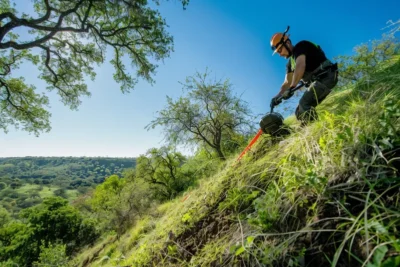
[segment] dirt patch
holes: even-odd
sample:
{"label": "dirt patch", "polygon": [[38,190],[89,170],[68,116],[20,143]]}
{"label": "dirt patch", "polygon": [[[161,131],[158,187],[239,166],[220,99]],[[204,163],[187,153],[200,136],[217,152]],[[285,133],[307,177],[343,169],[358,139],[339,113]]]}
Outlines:
{"label": "dirt patch", "polygon": [[82,267],[90,266],[90,264],[94,261],[98,259],[98,255],[103,251],[106,246],[110,244],[115,242],[117,238],[116,237],[112,237],[114,238],[111,238],[101,246],[93,252],[93,254],[88,256],[83,262],[82,265]]}
{"label": "dirt patch", "polygon": [[[162,257],[168,258],[171,263],[177,263],[176,259],[167,256],[169,252],[168,250],[168,246],[176,246],[178,255],[175,255],[179,260],[189,262],[191,258],[209,242],[225,233],[229,228],[231,224],[228,220],[224,219],[227,214],[221,213],[217,210],[219,205],[226,197],[225,193],[223,193],[210,209],[207,215],[197,222],[191,227],[187,229],[179,235],[175,236],[170,231],[170,237],[168,242],[166,243],[165,248],[161,253]],[[154,259],[157,263],[157,259]]]}

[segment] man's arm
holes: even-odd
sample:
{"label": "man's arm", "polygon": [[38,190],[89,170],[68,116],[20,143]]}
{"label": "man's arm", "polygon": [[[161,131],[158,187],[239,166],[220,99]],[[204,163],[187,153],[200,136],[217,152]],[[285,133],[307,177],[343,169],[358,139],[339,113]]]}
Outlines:
{"label": "man's arm", "polygon": [[301,55],[297,57],[296,62],[296,67],[289,87],[295,87],[299,83],[303,76],[305,71],[306,63],[306,59],[305,55]]}
{"label": "man's arm", "polygon": [[278,95],[283,95],[284,92],[289,88],[290,88],[290,84],[292,83],[293,76],[293,72],[292,72],[285,74],[285,80],[280,89],[280,93],[279,91]]}
{"label": "man's arm", "polygon": [[285,75],[285,80],[280,89],[280,91],[276,96],[271,99],[271,103],[270,104],[271,110],[277,105],[282,102],[282,98],[281,97],[285,91],[289,88],[292,80],[293,74],[293,72],[290,72]]}

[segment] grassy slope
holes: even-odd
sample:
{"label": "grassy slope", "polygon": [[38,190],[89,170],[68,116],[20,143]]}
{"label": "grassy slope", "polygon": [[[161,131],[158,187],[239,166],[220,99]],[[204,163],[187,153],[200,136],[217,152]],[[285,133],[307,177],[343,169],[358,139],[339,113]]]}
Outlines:
{"label": "grassy slope", "polygon": [[296,131],[281,142],[262,136],[254,148],[237,164],[232,160],[215,176],[202,181],[197,189],[191,191],[188,200],[177,199],[163,205],[147,217],[140,221],[118,241],[108,238],[77,256],[71,263],[80,266],[134,266],[358,266],[368,263],[383,261],[378,255],[385,255],[384,260],[399,260],[400,247],[399,238],[400,213],[399,174],[399,148],[390,148],[388,144],[398,137],[390,132],[390,123],[399,130],[399,114],[395,114],[393,108],[400,107],[400,61],[397,57],[390,65],[367,82],[361,82],[345,90],[331,94],[318,108],[320,120],[304,128],[299,128],[291,117],[287,120]]}

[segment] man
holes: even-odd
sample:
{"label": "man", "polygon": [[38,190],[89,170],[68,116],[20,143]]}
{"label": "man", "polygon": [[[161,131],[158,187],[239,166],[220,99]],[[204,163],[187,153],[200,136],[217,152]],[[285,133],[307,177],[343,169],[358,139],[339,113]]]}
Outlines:
{"label": "man", "polygon": [[337,64],[332,64],[326,57],[324,52],[320,46],[308,41],[301,41],[294,46],[286,33],[289,29],[289,26],[284,33],[277,33],[273,35],[270,41],[271,47],[273,51],[273,55],[277,53],[288,60],[286,67],[286,73],[284,82],[281,87],[279,93],[271,101],[271,108],[281,103],[282,99],[289,99],[293,94],[292,90],[301,80],[306,85],[307,89],[301,98],[295,112],[296,118],[301,121],[303,126],[310,121],[317,119],[315,108],[331,91],[338,81],[338,75]]}

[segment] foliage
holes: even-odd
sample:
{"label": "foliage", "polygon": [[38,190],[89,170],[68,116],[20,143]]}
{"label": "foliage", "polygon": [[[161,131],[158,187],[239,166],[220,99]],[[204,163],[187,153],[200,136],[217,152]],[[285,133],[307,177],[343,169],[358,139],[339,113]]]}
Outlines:
{"label": "foliage", "polygon": [[162,110],[158,112],[158,117],[145,127],[148,129],[158,126],[164,127],[166,139],[174,143],[182,144],[183,143],[194,145],[199,147],[203,145],[213,150],[221,160],[225,160],[226,156],[225,145],[228,149],[236,138],[238,134],[246,134],[251,131],[251,125],[249,121],[251,114],[247,104],[241,99],[233,94],[232,84],[227,80],[223,81],[214,79],[210,79],[210,74],[207,70],[204,74],[198,72],[193,76],[187,77],[183,89],[187,94],[174,101],[171,97],[167,97],[168,106]]}
{"label": "foliage", "polygon": [[378,138],[379,147],[383,150],[389,150],[400,146],[400,100],[395,96],[392,95],[385,98],[382,107],[383,112],[378,119],[381,129],[381,134]]}
{"label": "foliage", "polygon": [[69,205],[67,201],[61,198],[54,197],[45,199],[42,204],[23,210],[20,215],[22,223],[15,221],[6,225],[0,229],[0,240],[1,246],[0,255],[0,259],[11,259],[23,265],[29,265],[38,260],[41,251],[39,246],[49,247],[51,243],[60,242],[66,246],[66,254],[70,255],[84,245],[92,243],[97,237],[94,221],[89,219],[84,219],[78,210]]}
{"label": "foliage", "polygon": [[89,201],[92,209],[92,215],[98,220],[98,228],[102,230],[115,230],[118,238],[130,226],[134,223],[137,218],[144,215],[151,204],[153,200],[148,194],[148,187],[140,181],[135,181],[132,177],[120,178],[114,175],[107,178],[104,183],[98,185]]}
{"label": "foliage", "polygon": [[4,207],[0,206],[0,228],[1,228],[11,221],[11,217],[9,213]]}
{"label": "foliage", "polygon": [[20,222],[14,221],[0,228],[0,261],[5,261],[9,260],[17,262],[20,264],[24,264],[28,262],[33,258],[37,252],[35,245],[30,242],[33,234],[33,232],[27,225]]}
{"label": "foliage", "polygon": [[[109,1],[95,0],[61,1],[33,0],[34,14],[20,14],[12,5],[9,0],[0,0],[0,128],[7,132],[9,124],[37,135],[42,131],[50,131],[50,125],[49,118],[51,114],[47,109],[49,103],[47,95],[37,93],[34,86],[26,84],[22,77],[13,77],[11,73],[23,63],[29,62],[40,70],[40,76],[48,85],[47,90],[56,90],[63,104],[75,110],[80,105],[82,96],[91,96],[84,79],[87,75],[93,80],[96,74],[93,65],[104,63],[106,56],[106,48],[110,49],[115,53],[110,61],[115,70],[114,78],[121,86],[122,93],[129,92],[141,77],[152,84],[156,66],[151,60],[161,60],[168,57],[173,48],[173,38],[166,30],[167,25],[165,21],[157,10],[152,9],[148,1],[137,0],[131,1]],[[125,55],[129,57],[130,63],[136,69],[134,74],[127,69],[123,60]],[[189,1],[183,0],[182,5],[186,6]],[[21,35],[21,29],[25,29],[23,37]]]}
{"label": "foliage", "polygon": [[218,171],[220,167],[224,165],[224,162],[219,161],[215,160],[216,158],[215,153],[211,153],[203,146],[196,151],[193,156],[189,157],[188,158],[184,165],[184,168],[191,171],[196,180],[203,178],[211,177],[213,175]]}
{"label": "foliage", "polygon": [[53,266],[64,267],[68,267],[67,262],[68,262],[66,254],[66,245],[58,244],[54,244],[50,243],[48,247],[45,247],[43,243],[40,247],[40,251],[39,258],[38,262],[34,262],[32,266],[38,267]]}
{"label": "foliage", "polygon": [[97,186],[95,191],[93,195],[93,203],[95,207],[101,207],[101,209],[108,210],[112,209],[113,204],[111,199],[114,195],[119,196],[125,184],[125,179],[120,179],[117,175],[113,175],[109,177],[101,184],[102,185]]}
{"label": "foliage", "polygon": [[[64,198],[71,200],[104,181],[105,177],[115,174],[121,176],[126,170],[134,168],[136,163],[134,158],[68,157],[25,157],[21,158],[0,158],[0,204],[4,206],[16,218],[19,210],[39,204],[45,197],[58,195]],[[7,198],[13,198],[16,202],[10,202]]]}
{"label": "foliage", "polygon": [[184,164],[187,160],[185,156],[169,147],[162,147],[158,149],[156,148],[149,149],[145,155],[141,156],[137,159],[136,173],[136,177],[145,181],[150,184],[154,194],[154,198],[157,198],[161,200],[167,200],[171,199],[191,185],[194,181],[193,170],[185,168]]}
{"label": "foliage", "polygon": [[365,80],[370,80],[372,75],[380,71],[384,65],[383,62],[394,57],[394,55],[400,55],[400,44],[397,38],[393,35],[386,35],[382,39],[359,45],[354,48],[354,55],[345,55],[337,57],[336,60],[338,60],[340,70],[339,81],[339,86],[341,86],[359,81],[361,78]]}

